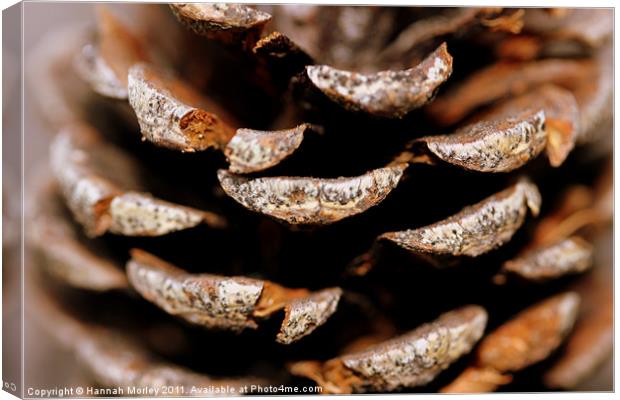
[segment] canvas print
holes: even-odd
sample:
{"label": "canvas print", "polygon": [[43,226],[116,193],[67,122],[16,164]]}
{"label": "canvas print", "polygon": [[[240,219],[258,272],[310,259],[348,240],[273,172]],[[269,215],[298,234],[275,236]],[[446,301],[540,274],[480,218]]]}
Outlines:
{"label": "canvas print", "polygon": [[17,5],[24,18],[13,34],[23,33],[23,65],[19,49],[5,48],[4,77],[23,78],[24,87],[5,85],[4,113],[18,116],[23,103],[23,121],[5,133],[3,190],[4,390],[21,397],[204,397],[253,394],[284,395],[613,391],[613,8],[558,8],[202,3],[31,3]]}

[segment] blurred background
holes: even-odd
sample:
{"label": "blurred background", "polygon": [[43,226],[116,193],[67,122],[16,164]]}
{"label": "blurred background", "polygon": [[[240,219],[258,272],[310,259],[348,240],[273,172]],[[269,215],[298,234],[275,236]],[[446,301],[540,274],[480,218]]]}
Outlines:
{"label": "blurred background", "polygon": [[[21,143],[22,135],[20,131],[21,77],[23,70],[21,63],[21,7],[23,7],[23,41],[24,59],[27,66],[34,47],[51,32],[61,26],[78,21],[94,23],[93,4],[81,3],[25,2],[3,11],[3,251],[3,312],[4,324],[3,337],[4,350],[3,354],[4,382],[20,382],[20,371],[9,367],[19,365],[21,356],[20,329],[14,329],[21,325],[20,288],[20,278],[21,194],[20,190],[21,174]],[[26,309],[24,325],[25,358],[24,379],[25,387],[53,387],[57,385],[74,385],[87,383],[75,361],[74,356],[63,350],[33,322]],[[28,81],[26,80],[24,101],[23,160],[25,187],[24,198],[28,197],[27,188],[36,165],[47,160],[50,141],[54,134],[42,119]],[[25,307],[28,307],[28,289],[26,285],[25,292]],[[26,252],[26,267],[29,260]]]}

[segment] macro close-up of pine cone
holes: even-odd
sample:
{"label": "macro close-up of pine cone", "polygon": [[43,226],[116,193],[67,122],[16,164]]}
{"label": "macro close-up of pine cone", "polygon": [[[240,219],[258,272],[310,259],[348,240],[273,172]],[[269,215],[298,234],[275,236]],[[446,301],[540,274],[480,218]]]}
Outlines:
{"label": "macro close-up of pine cone", "polygon": [[[25,21],[42,21],[32,48],[26,48],[24,66],[26,119],[40,121],[25,130],[25,152],[43,149],[27,163],[24,191],[25,388],[35,388],[78,385],[86,391],[72,396],[214,396],[227,394],[471,393],[568,391],[612,391],[613,317],[613,9],[602,9],[213,4],[70,4],[50,3],[26,8]],[[64,14],[64,22],[43,24],[49,13]]]}

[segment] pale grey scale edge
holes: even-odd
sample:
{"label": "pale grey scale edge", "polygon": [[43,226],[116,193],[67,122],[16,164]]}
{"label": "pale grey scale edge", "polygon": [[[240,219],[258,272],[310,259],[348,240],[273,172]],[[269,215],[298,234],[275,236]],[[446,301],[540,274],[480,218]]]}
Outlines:
{"label": "pale grey scale edge", "polygon": [[145,138],[153,142],[184,149],[189,147],[189,141],[182,132],[179,124],[184,115],[196,109],[179,101],[170,93],[162,88],[157,88],[144,79],[144,64],[137,64],[130,68],[128,76],[128,97],[130,105],[134,109],[141,131]]}
{"label": "pale grey scale edge", "polygon": [[462,211],[447,219],[426,227],[383,234],[380,238],[389,240],[410,251],[423,253],[448,254],[455,256],[465,255],[475,257],[487,252],[507,242],[523,223],[529,206],[533,214],[537,215],[540,204],[540,195],[537,188],[531,182],[519,182],[513,189],[514,193],[504,198],[499,199],[492,198],[484,200],[476,205],[467,207]]}
{"label": "pale grey scale edge", "polygon": [[[256,323],[252,319],[251,314],[263,291],[263,283],[255,280],[242,280],[211,275],[191,276],[183,272],[172,274],[132,260],[127,265],[128,276],[135,289],[146,299],[154,303],[170,314],[179,316],[191,322],[215,328],[226,328],[241,329],[245,327],[255,327]],[[210,290],[205,288],[205,283],[209,285]]]}
{"label": "pale grey scale edge", "polygon": [[[410,333],[373,347],[356,354],[339,357],[345,366],[365,378],[375,391],[390,390],[406,387],[413,387],[426,384],[433,380],[437,375],[464,354],[469,353],[475,344],[481,337],[486,326],[487,314],[483,308],[476,306],[469,306],[442,315],[435,321],[421,326]],[[463,316],[459,314],[466,313],[471,315]]]}
{"label": "pale grey scale edge", "polygon": [[[248,129],[239,129],[227,145],[226,150],[226,154],[229,159],[230,165],[230,170],[235,173],[247,173],[260,171],[275,165],[291,154],[301,145],[306,125],[303,125],[289,130],[271,131],[259,131]],[[277,142],[275,147],[270,143]]]}
{"label": "pale grey scale edge", "polygon": [[143,193],[135,192],[128,192],[117,196],[111,201],[108,212],[111,218],[110,232],[127,236],[156,236],[196,226],[205,220],[204,212],[187,207],[172,204]]}
{"label": "pale grey scale edge", "polygon": [[[269,215],[286,221],[290,223],[305,223],[322,222],[321,213],[333,213],[335,220],[360,213],[384,199],[400,180],[406,165],[399,165],[394,167],[380,168],[358,177],[329,179],[292,177],[258,178],[252,180],[235,175],[225,170],[218,171],[218,177],[222,186],[228,195],[251,210]],[[291,199],[291,195],[297,195],[303,193],[302,199]],[[354,206],[345,207],[348,203],[355,203]],[[345,209],[339,215],[340,208]],[[375,194],[372,190],[379,190]],[[365,199],[370,195],[372,199]],[[362,207],[355,207],[360,203]],[[362,196],[357,196],[360,191]]]}
{"label": "pale grey scale edge", "polygon": [[[401,117],[428,102],[434,93],[435,89],[449,77],[452,71],[451,61],[447,64],[438,54],[440,47],[417,66],[408,70],[398,71],[383,71],[373,74],[364,74],[337,69],[326,65],[306,66],[306,72],[312,83],[334,101],[357,110],[363,110],[374,114],[392,117]],[[432,60],[433,65],[424,70]]]}
{"label": "pale grey scale edge", "polygon": [[[218,223],[219,216],[203,211],[167,202],[153,197],[148,194],[139,192],[125,192],[90,167],[91,157],[88,151],[75,144],[71,134],[60,132],[52,143],[50,154],[52,170],[70,209],[78,222],[82,224],[89,235],[98,235],[108,230],[114,233],[129,236],[153,236],[193,227],[203,222],[213,225]],[[96,206],[103,201],[110,201],[105,210],[101,210],[101,215],[96,215]],[[129,168],[132,164],[121,158],[122,154],[110,153],[119,158],[113,161],[117,163],[125,162]]]}
{"label": "pale grey scale edge", "polygon": [[[452,222],[432,227],[418,229],[410,231],[399,232],[396,237],[397,242],[410,250],[417,250],[424,251],[423,248],[418,248],[415,244],[411,247],[408,243],[415,242],[431,247],[434,253],[445,253],[455,255],[464,255],[475,256],[479,255],[478,251],[471,252],[466,249],[473,243],[482,243],[490,236],[494,236],[494,240],[483,247],[490,249],[504,242],[504,235],[499,235],[500,229],[500,221],[506,221],[512,219],[516,220],[518,225],[522,223],[525,212],[525,206],[505,208],[500,204],[489,204],[475,214],[468,216],[457,222]],[[495,211],[501,209],[501,215],[497,216]],[[497,220],[490,220],[491,216]],[[510,206],[511,202],[505,202]]]}
{"label": "pale grey scale edge", "polygon": [[304,201],[301,203],[307,205],[311,199],[318,197],[318,189],[311,179],[303,182],[289,181],[282,178],[264,178],[250,179],[235,175],[225,170],[219,170],[218,177],[222,186],[228,195],[250,210],[269,215],[277,215],[277,211],[281,209],[302,208],[298,203],[296,208],[289,204],[288,197],[291,192],[298,192],[303,193]]}
{"label": "pale grey scale edge", "polygon": [[341,288],[333,288],[331,289],[325,289],[303,298],[291,301],[286,307],[287,316],[284,320],[276,339],[279,343],[288,344],[297,341],[313,332],[317,328],[325,323],[336,310],[342,293]]}
{"label": "pale grey scale edge", "polygon": [[[344,178],[319,181],[320,202],[322,206],[328,205],[336,208],[340,205],[345,205],[353,201],[358,205],[365,202],[368,197],[372,197],[370,202],[383,200],[398,183],[405,169],[405,165],[397,165],[397,166],[378,169],[353,179],[349,178]],[[367,208],[365,204],[361,204],[362,212]]]}
{"label": "pale grey scale edge", "polygon": [[176,15],[186,19],[188,22],[193,21],[191,27],[197,31],[205,33],[216,30],[216,26],[222,31],[229,29],[252,29],[266,23],[271,19],[271,15],[265,12],[240,4],[216,3],[178,3],[170,5]]}
{"label": "pale grey scale edge", "polygon": [[[494,130],[497,121],[483,121],[460,129],[453,134],[421,139],[430,151],[445,162],[456,164],[468,169],[484,172],[509,172],[524,165],[543,151],[546,143],[545,116],[544,111],[540,111],[531,117],[521,121],[511,118],[498,122],[512,124],[508,129]],[[468,141],[469,137],[476,140]],[[527,157],[522,156],[527,152]]]}
{"label": "pale grey scale edge", "polygon": [[117,193],[116,189],[111,183],[97,177],[88,170],[87,164],[89,156],[86,152],[74,146],[72,136],[67,133],[61,132],[55,137],[50,146],[50,158],[51,168],[54,175],[69,208],[77,221],[82,224],[89,235],[97,234],[99,222],[94,208],[99,202],[109,199]]}
{"label": "pale grey scale edge", "polygon": [[127,274],[130,282],[134,289],[146,299],[157,305],[168,313],[174,315],[180,314],[187,312],[191,309],[191,302],[189,298],[185,293],[181,283],[179,280],[182,275],[175,277],[163,271],[154,269],[149,266],[131,259],[127,264]]}

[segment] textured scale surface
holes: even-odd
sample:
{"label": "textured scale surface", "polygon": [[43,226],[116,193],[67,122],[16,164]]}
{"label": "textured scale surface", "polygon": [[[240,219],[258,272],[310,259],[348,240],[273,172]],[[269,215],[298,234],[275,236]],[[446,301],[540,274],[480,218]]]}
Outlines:
{"label": "textured scale surface", "polygon": [[[125,236],[156,236],[179,230],[190,228],[204,222],[216,227],[225,225],[225,221],[217,214],[182,206],[161,200],[143,192],[125,191],[123,187],[140,188],[138,168],[127,155],[114,147],[101,142],[97,133],[88,127],[75,126],[59,134],[54,141],[51,148],[51,159],[52,169],[68,205],[77,221],[83,225],[87,234],[91,236],[98,236],[108,231]],[[124,171],[115,175],[114,171]]]}
{"label": "textured scale surface", "polygon": [[133,287],[147,299],[155,303],[171,314],[180,316],[192,322],[210,327],[229,328],[233,329],[256,328],[257,326],[251,315],[263,289],[263,283],[257,280],[233,277],[229,278],[206,274],[191,276],[179,269],[141,251],[134,251],[132,260],[127,265],[129,279]]}
{"label": "textured scale surface", "polygon": [[293,153],[301,144],[303,140],[304,133],[307,129],[309,125],[303,124],[292,129],[272,131],[260,131],[248,129],[239,129],[226,146],[225,153],[230,163],[230,172],[243,174],[260,171],[275,165]]}
{"label": "textured scale surface", "polygon": [[280,343],[289,344],[306,336],[325,323],[336,310],[342,293],[341,288],[333,288],[311,293],[305,289],[294,290],[283,288],[271,282],[243,277],[228,277],[210,274],[190,274],[142,250],[133,249],[132,258],[127,265],[128,276],[131,284],[144,298],[156,304],[170,314],[179,316],[193,323],[207,327],[240,331],[247,328],[256,329],[260,319],[268,316],[284,308],[286,314],[276,339]]}
{"label": "textured scale surface", "polygon": [[290,368],[295,375],[306,376],[320,384],[329,393],[356,393],[390,391],[398,389],[423,385],[429,382],[456,360],[470,351],[483,334],[487,321],[487,312],[480,306],[465,306],[442,314],[433,322],[425,324],[406,334],[350,354],[346,354],[321,364],[309,362],[300,362]]}
{"label": "textured scale surface", "polygon": [[233,135],[235,131],[217,115],[199,108],[200,104],[205,104],[206,100],[197,93],[180,81],[144,64],[133,65],[129,71],[128,86],[128,92],[129,102],[136,114],[142,133],[146,139],[160,146],[191,152],[204,150],[211,147],[223,148]]}
{"label": "textured scale surface", "polygon": [[443,44],[416,67],[402,71],[383,71],[373,74],[364,74],[336,69],[326,65],[308,66],[306,70],[311,81],[330,98],[348,108],[355,110],[361,110],[376,115],[386,117],[402,117],[414,109],[418,108],[431,100],[436,90],[450,75],[452,71],[452,58],[447,51],[447,45]]}
{"label": "textured scale surface", "polygon": [[538,155],[544,148],[547,142],[547,132],[545,128],[545,112],[541,110],[534,110],[511,115],[505,119],[479,122],[462,128],[452,134],[418,139],[415,143],[424,143],[429,151],[437,157],[446,162],[471,170],[483,172],[509,172],[522,166]]}
{"label": "textured scale surface", "polygon": [[218,173],[219,180],[227,194],[247,208],[285,221],[291,224],[328,224],[359,213],[381,202],[398,183],[403,173],[405,166],[401,164],[396,166],[377,169],[358,177],[329,179],[297,177],[270,177],[250,179],[235,175],[222,169]]}
{"label": "textured scale surface", "polygon": [[317,327],[324,324],[329,317],[336,311],[342,292],[341,288],[333,288],[323,290],[306,297],[294,300],[285,307],[285,317],[282,323],[281,331],[277,334],[277,341],[281,343],[288,344],[298,340],[302,337],[308,335]]}
{"label": "textured scale surface", "polygon": [[378,238],[389,240],[406,249],[413,252],[433,254],[449,254],[455,256],[467,256],[474,257],[494,249],[509,240],[524,221],[528,207],[535,216],[539,212],[541,200],[537,187],[533,183],[526,181],[522,181],[472,206],[467,207],[460,212],[444,220],[428,226],[411,230],[384,233]]}

